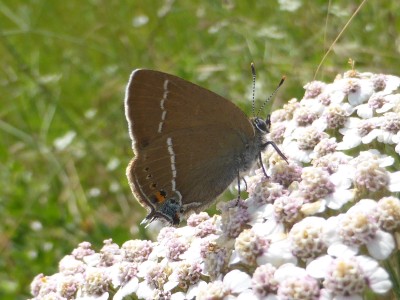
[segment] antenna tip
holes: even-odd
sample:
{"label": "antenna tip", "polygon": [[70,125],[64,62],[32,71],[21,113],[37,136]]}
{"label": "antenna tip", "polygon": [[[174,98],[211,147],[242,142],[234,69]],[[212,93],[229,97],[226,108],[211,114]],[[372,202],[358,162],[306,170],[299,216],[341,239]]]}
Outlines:
{"label": "antenna tip", "polygon": [[251,68],[253,77],[254,76],[256,75],[255,66],[253,62],[251,62]]}
{"label": "antenna tip", "polygon": [[280,87],[284,82],[286,80],[286,76],[284,75],[283,75],[280,82],[278,86]]}

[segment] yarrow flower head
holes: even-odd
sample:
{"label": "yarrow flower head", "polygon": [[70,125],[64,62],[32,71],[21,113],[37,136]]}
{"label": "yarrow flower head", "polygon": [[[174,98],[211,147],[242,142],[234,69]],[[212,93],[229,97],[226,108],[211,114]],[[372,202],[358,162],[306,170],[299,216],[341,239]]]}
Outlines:
{"label": "yarrow flower head", "polygon": [[314,81],[310,83],[309,83],[304,86],[305,90],[306,90],[304,98],[306,99],[309,98],[315,98],[320,94],[322,93],[326,86],[326,83],[319,81]]}
{"label": "yarrow flower head", "polygon": [[287,300],[292,299],[319,299],[321,293],[318,280],[317,280],[309,275],[307,273],[303,268],[297,267],[292,264],[287,264],[282,266],[276,271],[275,276],[279,283],[277,294],[279,299],[283,299]]}
{"label": "yarrow flower head", "polygon": [[124,243],[121,248],[122,259],[125,261],[132,262],[136,262],[138,263],[146,261],[148,258],[153,249],[153,244],[151,241],[143,240],[131,240]]}
{"label": "yarrow flower head", "polygon": [[240,233],[246,226],[246,225],[249,220],[249,214],[247,210],[247,205],[245,201],[239,200],[233,200],[227,203],[219,202],[219,208],[222,212],[221,217],[222,227],[222,231],[230,237],[237,237]]}
{"label": "yarrow flower head", "polygon": [[193,263],[191,264],[187,262],[181,262],[176,266],[178,267],[173,270],[172,277],[174,279],[169,281],[172,283],[171,289],[177,286],[182,289],[186,291],[192,286],[200,281],[202,274],[202,267],[200,263]]}
{"label": "yarrow flower head", "polygon": [[202,212],[198,214],[193,214],[188,218],[187,223],[188,226],[195,227],[202,223],[202,222],[206,221],[210,219],[210,217],[206,212]]}
{"label": "yarrow flower head", "polygon": [[289,233],[289,238],[291,242],[292,247],[292,251],[295,256],[304,260],[317,257],[322,254],[327,250],[327,245],[325,240],[323,236],[323,231],[326,220],[324,218],[316,217],[307,217],[294,225],[291,229]]}
{"label": "yarrow flower head", "polygon": [[277,198],[273,205],[275,218],[279,222],[284,222],[282,223],[292,224],[301,219],[302,217],[301,209],[304,202],[304,198],[300,197],[286,196],[281,197]]}
{"label": "yarrow flower head", "polygon": [[[298,182],[301,180],[301,176],[302,170],[300,166],[300,165],[294,163],[290,164],[286,163],[285,161],[281,160],[276,163],[272,168],[271,166],[271,180],[280,184],[285,187],[287,187],[291,184],[296,181]],[[269,193],[270,195],[271,193],[271,189],[266,189]],[[267,202],[273,202],[272,200],[276,199],[276,197],[275,197],[271,200]],[[279,195],[282,196],[284,195]]]}
{"label": "yarrow flower head", "polygon": [[320,199],[331,193],[335,191],[335,185],[331,182],[329,178],[329,174],[322,169],[310,167],[303,169],[302,176],[302,180],[299,187],[307,201],[310,202]]}
{"label": "yarrow flower head", "polygon": [[327,221],[324,231],[325,238],[329,246],[328,253],[334,253],[342,251],[347,251],[353,253],[357,253],[360,246],[365,246],[372,257],[376,259],[385,259],[391,254],[395,247],[394,237],[389,233],[380,228],[376,218],[376,214],[377,202],[371,199],[363,199],[349,209],[346,213],[331,217]]}
{"label": "yarrow flower head", "polygon": [[328,256],[323,256],[311,262],[307,267],[307,271],[313,278],[323,278],[322,284],[327,293],[328,299],[335,299],[335,297],[354,297],[354,299],[361,299],[360,295],[364,293],[368,287],[377,294],[384,294],[392,287],[387,273],[380,267],[376,261],[366,256],[333,257],[326,255]]}
{"label": "yarrow flower head", "polygon": [[255,295],[259,297],[264,297],[271,293],[271,294],[276,293],[279,285],[277,280],[275,279],[274,275],[276,271],[276,267],[269,263],[260,266],[254,271],[252,279],[252,289]]}
{"label": "yarrow flower head", "polygon": [[120,253],[120,249],[118,245],[112,242],[112,238],[104,241],[104,245],[102,249],[100,251],[100,264],[106,266],[110,266],[116,263],[119,259]]}
{"label": "yarrow flower head", "polygon": [[85,273],[84,277],[85,277],[84,283],[81,290],[82,296],[101,296],[108,293],[108,290],[111,285],[111,279],[105,269],[97,268],[89,268]]}
{"label": "yarrow flower head", "polygon": [[200,252],[204,263],[204,272],[212,278],[219,278],[225,269],[227,269],[227,265],[229,257],[227,249],[217,241],[205,241],[201,246]]}
{"label": "yarrow flower head", "polygon": [[[281,196],[286,194],[287,190],[280,184],[276,182],[272,182],[265,179],[265,175],[260,171],[253,176],[247,179],[248,191],[250,197],[259,205],[268,203],[272,203]],[[282,174],[282,182],[291,177],[289,174],[286,178],[286,174]],[[277,170],[275,176],[272,170],[273,176],[280,177],[279,170]],[[299,177],[299,173],[295,176]]]}
{"label": "yarrow flower head", "polygon": [[81,260],[85,257],[88,256],[92,255],[96,252],[91,248],[91,244],[88,242],[83,242],[79,244],[77,248],[72,251],[72,254],[76,259]]}
{"label": "yarrow flower head", "polygon": [[302,99],[291,99],[281,108],[271,114],[271,126],[267,141],[273,141],[287,157],[287,161],[278,155],[272,146],[262,153],[263,168],[254,169],[244,178],[249,198],[218,203],[217,208],[220,213],[212,216],[203,211],[188,217],[186,226],[161,228],[155,241],[137,240],[124,241],[121,246],[109,239],[105,241],[103,247],[97,251],[87,242],[80,243],[77,248],[60,260],[58,272],[52,275],[39,274],[31,282],[32,299],[167,299],[178,300],[189,299],[314,299],[318,300],[359,299],[374,294],[375,298],[394,298],[399,293],[398,270],[393,270],[399,254],[396,246],[400,228],[400,158],[400,78],[392,75],[363,73],[353,69],[337,77],[330,83],[314,81],[305,85],[305,93]]}
{"label": "yarrow flower head", "polygon": [[258,236],[255,232],[250,229],[246,229],[236,238],[235,245],[235,250],[239,259],[244,261],[247,265],[256,265],[257,257],[258,257],[268,250],[270,241],[264,237]]}
{"label": "yarrow flower head", "polygon": [[82,274],[84,273],[87,267],[87,264],[86,264],[81,260],[76,259],[73,255],[65,255],[67,256],[63,257],[59,263],[59,271],[64,275],[73,275],[81,273]]}
{"label": "yarrow flower head", "polygon": [[392,196],[389,197],[385,197],[379,200],[375,209],[374,214],[374,218],[378,223],[380,228],[388,232],[400,230],[400,200]]}
{"label": "yarrow flower head", "polygon": [[240,297],[241,294],[245,295],[246,291],[250,290],[251,284],[251,277],[244,272],[237,270],[232,270],[225,275],[222,281],[218,280],[204,285],[200,288],[196,299],[202,300],[213,299],[223,299]]}
{"label": "yarrow flower head", "polygon": [[311,158],[318,158],[326,156],[328,154],[336,153],[337,143],[335,138],[326,138],[324,139],[323,139],[315,146],[313,155],[311,155]]}

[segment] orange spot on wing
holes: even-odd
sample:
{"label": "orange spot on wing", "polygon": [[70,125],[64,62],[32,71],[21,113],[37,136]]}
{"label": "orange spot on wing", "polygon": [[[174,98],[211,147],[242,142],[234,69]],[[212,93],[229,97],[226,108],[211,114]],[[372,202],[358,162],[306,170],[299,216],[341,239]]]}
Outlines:
{"label": "orange spot on wing", "polygon": [[155,195],[156,200],[158,203],[162,203],[164,202],[166,198],[165,195],[164,195],[160,192],[156,192]]}

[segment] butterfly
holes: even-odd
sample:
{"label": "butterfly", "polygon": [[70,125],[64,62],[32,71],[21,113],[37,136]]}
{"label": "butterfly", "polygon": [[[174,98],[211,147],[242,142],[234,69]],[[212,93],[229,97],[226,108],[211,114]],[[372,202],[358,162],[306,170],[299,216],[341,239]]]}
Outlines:
{"label": "butterfly", "polygon": [[[127,177],[133,193],[141,205],[147,209],[149,213],[142,223],[149,223],[156,219],[172,225],[177,225],[192,212],[200,212],[213,204],[215,200],[232,182],[236,178],[240,178],[240,174],[249,170],[258,159],[261,163],[261,153],[268,145],[272,145],[282,158],[287,159],[274,142],[267,140],[266,136],[271,125],[269,117],[265,120],[259,117],[248,118],[245,113],[230,101],[204,88],[176,76],[158,71],[145,69],[138,69],[133,71],[126,89],[125,104],[125,111],[135,156],[127,166]],[[255,70],[252,75],[255,81]],[[278,87],[284,82],[283,78]]]}

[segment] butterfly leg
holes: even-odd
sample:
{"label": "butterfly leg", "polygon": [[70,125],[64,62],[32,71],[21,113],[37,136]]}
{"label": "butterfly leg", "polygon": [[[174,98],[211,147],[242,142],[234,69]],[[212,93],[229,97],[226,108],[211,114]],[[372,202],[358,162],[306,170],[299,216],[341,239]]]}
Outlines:
{"label": "butterfly leg", "polygon": [[259,162],[261,166],[262,170],[264,174],[267,179],[270,177],[268,176],[263,163],[262,161],[261,152],[259,155]]}
{"label": "butterfly leg", "polygon": [[268,141],[264,144],[262,145],[266,148],[269,145],[273,146],[273,147],[277,153],[278,153],[280,157],[286,161],[288,164],[288,160],[287,158],[275,143],[276,142],[270,141]]}
{"label": "butterfly leg", "polygon": [[247,187],[247,183],[244,177],[242,177],[242,179],[245,185],[245,189],[247,192],[248,185]]}
{"label": "butterfly leg", "polygon": [[236,205],[237,206],[241,198],[240,195],[241,191],[240,182],[241,179],[244,183],[245,185],[245,191],[247,191],[248,186],[246,181],[244,177],[240,177],[239,171],[238,173],[238,195]]}
{"label": "butterfly leg", "polygon": [[237,174],[238,184],[238,195],[236,203],[236,207],[237,206],[240,200],[240,195],[241,191],[240,186],[240,176],[239,169]]}

